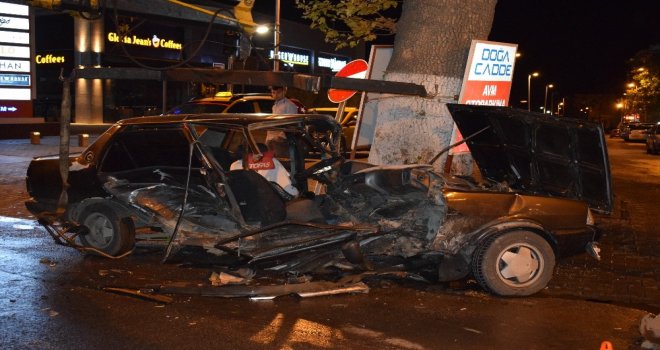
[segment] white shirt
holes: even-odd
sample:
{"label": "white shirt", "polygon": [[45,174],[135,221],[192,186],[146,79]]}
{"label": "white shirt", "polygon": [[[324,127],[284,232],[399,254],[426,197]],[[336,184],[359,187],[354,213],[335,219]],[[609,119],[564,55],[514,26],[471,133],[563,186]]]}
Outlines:
{"label": "white shirt", "polygon": [[298,109],[297,105],[292,102],[292,101],[285,97],[275,101],[272,109],[272,113],[275,114],[298,114]]}
{"label": "white shirt", "polygon": [[[293,186],[288,172],[281,163],[275,158],[272,159],[274,165],[273,169],[260,170],[256,170],[257,174],[258,173],[270,182],[274,182],[281,186],[286,192],[295,197],[299,193],[296,187]],[[230,165],[230,170],[240,170],[244,169],[242,160],[237,160]]]}

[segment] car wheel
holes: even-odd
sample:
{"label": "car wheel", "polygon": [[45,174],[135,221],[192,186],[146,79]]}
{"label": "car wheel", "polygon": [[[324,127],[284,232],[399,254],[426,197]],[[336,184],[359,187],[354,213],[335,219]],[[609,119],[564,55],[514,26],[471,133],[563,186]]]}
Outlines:
{"label": "car wheel", "polygon": [[133,248],[135,241],[134,225],[131,219],[125,218],[120,220],[116,212],[109,205],[98,203],[90,205],[83,210],[79,218],[79,222],[87,228],[88,232],[80,236],[80,241],[83,246],[95,248],[109,255],[115,256],[127,252]]}
{"label": "car wheel", "polygon": [[473,258],[473,274],[483,288],[500,296],[526,296],[534,294],[546,287],[553,274],[555,259],[553,250],[547,241],[537,234],[523,230],[516,230],[489,237],[485,242],[478,247]]}

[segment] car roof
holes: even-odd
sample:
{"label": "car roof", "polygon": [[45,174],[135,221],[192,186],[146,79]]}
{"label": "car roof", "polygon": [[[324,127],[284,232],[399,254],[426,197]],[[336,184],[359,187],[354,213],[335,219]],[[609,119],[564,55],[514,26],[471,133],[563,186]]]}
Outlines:
{"label": "car roof", "polygon": [[[308,109],[311,111],[324,112],[335,112],[339,109],[336,107],[314,107],[316,108],[312,108]],[[344,110],[344,112],[355,112],[359,109],[355,107],[345,107]]]}
{"label": "car roof", "polygon": [[211,97],[200,98],[194,99],[187,103],[212,102],[229,103],[239,99],[272,99],[271,95],[267,93],[234,93],[236,94],[218,95]]}
{"label": "car roof", "polygon": [[[115,124],[122,125],[178,124],[186,122],[207,123],[230,124],[240,127],[245,127],[254,124],[260,123],[264,125],[277,124],[292,124],[297,123],[314,124],[321,123],[338,125],[334,118],[326,114],[303,114],[279,115],[264,113],[242,114],[215,113],[211,114],[189,114],[169,115],[138,117],[120,120]],[[327,126],[332,127],[332,125]]]}

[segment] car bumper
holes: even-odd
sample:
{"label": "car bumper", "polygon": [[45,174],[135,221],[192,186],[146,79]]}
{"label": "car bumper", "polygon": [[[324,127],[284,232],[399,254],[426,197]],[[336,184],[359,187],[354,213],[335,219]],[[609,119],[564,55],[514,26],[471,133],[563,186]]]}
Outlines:
{"label": "car bumper", "polygon": [[584,228],[555,231],[555,238],[557,243],[558,255],[561,258],[583,253],[589,249],[591,244],[600,240],[602,233],[596,226],[585,226]]}

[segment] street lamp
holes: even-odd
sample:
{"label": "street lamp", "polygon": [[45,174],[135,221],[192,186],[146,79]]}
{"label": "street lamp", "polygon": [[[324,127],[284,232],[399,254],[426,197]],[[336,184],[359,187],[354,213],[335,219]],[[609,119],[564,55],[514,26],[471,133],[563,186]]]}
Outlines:
{"label": "street lamp", "polygon": [[[548,84],[545,86],[545,90],[544,107],[544,113],[547,113],[547,109],[546,108],[547,104],[548,90],[553,88],[555,86],[552,84]],[[552,114],[552,110],[551,113],[549,114]]]}
{"label": "street lamp", "polygon": [[528,75],[528,111],[531,111],[531,78],[534,77],[538,77],[539,75],[539,73],[538,72],[534,72]]}

